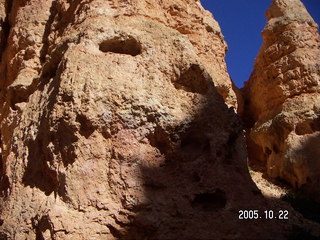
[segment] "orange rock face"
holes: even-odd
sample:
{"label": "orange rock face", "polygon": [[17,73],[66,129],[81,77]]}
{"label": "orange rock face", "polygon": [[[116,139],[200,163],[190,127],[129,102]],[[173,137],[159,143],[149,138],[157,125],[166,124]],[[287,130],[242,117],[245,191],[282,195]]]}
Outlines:
{"label": "orange rock face", "polygon": [[247,157],[240,119],[233,110],[237,108],[236,96],[224,62],[226,47],[219,26],[209,13],[195,0],[164,1],[144,0],[117,0],[113,1],[97,0],[38,0],[26,1],[0,1],[1,35],[2,55],[0,67],[0,132],[1,136],[0,193],[0,239],[236,239],[281,239],[287,232],[292,221],[299,218],[291,209],[289,221],[281,222],[255,219],[254,225],[239,219],[239,210],[259,210],[261,214],[267,209],[277,210],[271,199],[264,198],[251,180],[246,163]]}
{"label": "orange rock face", "polygon": [[268,175],[272,177],[279,177],[288,181],[295,187],[303,187],[315,198],[319,200],[320,187],[319,183],[320,175],[320,54],[320,38],[318,32],[318,27],[299,0],[292,0],[288,1],[274,0],[266,14],[268,22],[262,34],[264,42],[256,59],[253,72],[245,87],[246,107],[245,115],[250,118],[247,123],[252,126],[249,138],[250,145],[249,150],[251,161],[265,161]]}
{"label": "orange rock face", "polygon": [[244,225],[239,219],[239,209],[257,209],[268,206],[251,180],[246,165],[246,151],[240,121],[230,106],[236,107],[236,99],[226,69],[224,59],[226,47],[218,25],[197,1],[109,1],[101,0],[79,1],[47,0],[21,1],[15,0],[6,12],[5,24],[11,28],[4,34],[5,44],[1,62],[1,163],[0,236],[4,239],[199,239],[232,239],[280,236],[279,226],[258,220],[254,226]]}

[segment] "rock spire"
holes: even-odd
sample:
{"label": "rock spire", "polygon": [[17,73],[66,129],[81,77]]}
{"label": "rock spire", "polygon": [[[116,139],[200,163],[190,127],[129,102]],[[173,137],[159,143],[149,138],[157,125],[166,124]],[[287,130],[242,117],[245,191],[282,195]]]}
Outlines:
{"label": "rock spire", "polygon": [[245,116],[250,117],[247,121],[248,126],[252,128],[249,135],[249,152],[251,161],[262,161],[266,163],[266,171],[270,177],[278,177],[286,180],[293,186],[298,188],[302,187],[319,201],[320,191],[319,183],[320,175],[320,42],[317,25],[308,13],[302,3],[298,0],[285,1],[281,0],[274,0],[266,14],[268,21],[262,33],[263,44],[255,61],[254,70],[249,81],[245,84],[244,94],[246,99]]}

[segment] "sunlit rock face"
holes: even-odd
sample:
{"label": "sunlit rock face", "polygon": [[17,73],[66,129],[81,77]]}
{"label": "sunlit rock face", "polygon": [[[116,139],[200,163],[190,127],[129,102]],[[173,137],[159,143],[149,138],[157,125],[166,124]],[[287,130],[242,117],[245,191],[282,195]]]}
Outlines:
{"label": "sunlit rock face", "polygon": [[239,218],[239,209],[271,209],[270,202],[263,198],[251,180],[246,165],[246,153],[241,124],[234,111],[237,107],[236,96],[224,62],[226,47],[219,27],[210,14],[203,9],[198,1],[96,0],[57,1],[42,0],[1,2],[2,40],[0,111],[1,148],[0,183],[0,239],[258,239],[276,239],[282,236],[285,223],[268,222],[258,219],[252,224],[244,224]]}
{"label": "sunlit rock face", "polygon": [[279,177],[291,183],[295,187],[302,187],[314,198],[319,200],[320,187],[319,183],[320,175],[320,80],[320,40],[318,32],[318,27],[299,0],[282,1],[274,0],[266,14],[268,21],[266,26],[262,33],[263,44],[255,61],[254,70],[250,79],[246,84],[245,89],[246,104],[245,113],[249,125],[253,126],[249,138],[249,153],[251,161],[265,161],[268,175],[272,177]]}

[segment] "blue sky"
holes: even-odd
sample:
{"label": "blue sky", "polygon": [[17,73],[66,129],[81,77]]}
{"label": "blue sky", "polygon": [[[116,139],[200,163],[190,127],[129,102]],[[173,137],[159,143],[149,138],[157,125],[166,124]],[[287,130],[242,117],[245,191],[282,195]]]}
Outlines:
{"label": "blue sky", "polygon": [[[257,54],[262,43],[261,32],[266,23],[265,14],[266,9],[270,6],[272,0],[200,0],[204,8],[212,12],[215,18],[219,23],[229,48],[226,58],[228,70],[231,77],[238,87],[242,87],[244,81],[247,81],[251,73],[254,61]],[[308,11],[318,24],[320,23],[320,0],[302,0]]]}

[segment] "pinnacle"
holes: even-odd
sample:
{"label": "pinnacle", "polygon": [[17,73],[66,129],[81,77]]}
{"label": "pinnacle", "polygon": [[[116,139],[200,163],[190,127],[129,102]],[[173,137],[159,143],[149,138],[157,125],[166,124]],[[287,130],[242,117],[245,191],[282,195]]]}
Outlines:
{"label": "pinnacle", "polygon": [[299,0],[273,0],[271,5],[267,11],[266,14],[267,19],[270,20],[274,18],[285,18],[289,20],[303,22],[307,22],[311,25],[315,26],[317,25],[312,18],[301,1]]}

